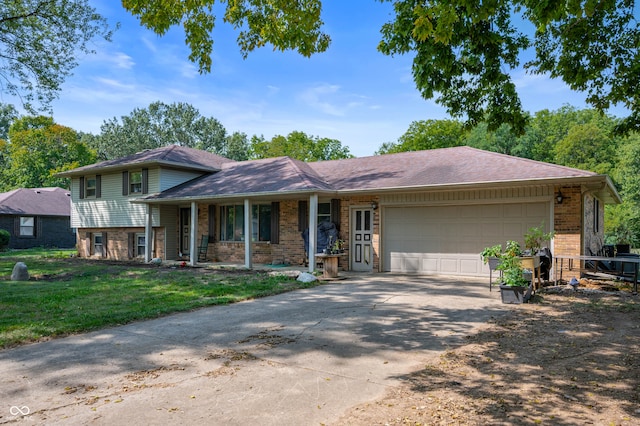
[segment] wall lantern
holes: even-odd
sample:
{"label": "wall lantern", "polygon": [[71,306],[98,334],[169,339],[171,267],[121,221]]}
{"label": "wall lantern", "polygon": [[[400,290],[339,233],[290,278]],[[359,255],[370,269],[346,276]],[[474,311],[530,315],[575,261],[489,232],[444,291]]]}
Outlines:
{"label": "wall lantern", "polygon": [[556,196],[556,200],[558,204],[562,204],[564,198],[563,194],[559,191]]}
{"label": "wall lantern", "polygon": [[371,207],[373,210],[377,210],[378,206],[378,203],[374,201],[374,202],[371,203]]}

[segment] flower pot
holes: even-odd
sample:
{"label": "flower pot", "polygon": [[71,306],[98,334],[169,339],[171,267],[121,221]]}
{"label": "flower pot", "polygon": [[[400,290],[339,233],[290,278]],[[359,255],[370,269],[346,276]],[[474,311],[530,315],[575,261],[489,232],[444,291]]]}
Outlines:
{"label": "flower pot", "polygon": [[511,304],[521,304],[528,301],[530,299],[532,290],[531,286],[509,286],[501,284],[500,287],[502,303]]}

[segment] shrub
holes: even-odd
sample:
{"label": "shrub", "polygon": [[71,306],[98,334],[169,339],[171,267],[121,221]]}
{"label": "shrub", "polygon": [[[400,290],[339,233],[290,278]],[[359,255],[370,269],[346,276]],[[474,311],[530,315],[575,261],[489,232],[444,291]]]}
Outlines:
{"label": "shrub", "polygon": [[10,239],[10,233],[4,229],[0,229],[0,251],[3,251],[8,247]]}

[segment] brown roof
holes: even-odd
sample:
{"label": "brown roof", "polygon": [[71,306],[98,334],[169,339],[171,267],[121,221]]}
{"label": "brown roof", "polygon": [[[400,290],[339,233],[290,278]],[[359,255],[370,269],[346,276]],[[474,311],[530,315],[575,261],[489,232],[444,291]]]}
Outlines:
{"label": "brown roof", "polygon": [[561,179],[573,177],[590,177],[599,175],[592,172],[486,151],[465,146],[340,160],[309,163],[310,167],[326,179],[331,186],[337,190],[354,190],[433,186],[540,180],[545,179]]}
{"label": "brown roof", "polygon": [[331,193],[359,191],[421,189],[467,185],[527,183],[542,181],[549,183],[593,181],[603,185],[603,192],[609,202],[619,202],[619,197],[607,177],[591,172],[482,150],[464,146],[458,147],[347,159],[306,163],[286,157],[223,164],[222,171],[193,180],[173,189],[146,197],[142,200],[167,200],[191,198],[195,199],[266,194],[306,192]]}
{"label": "brown roof", "polygon": [[58,173],[57,176],[65,177],[78,176],[83,174],[100,172],[106,170],[122,169],[133,166],[139,167],[142,166],[159,165],[179,167],[185,169],[197,170],[201,171],[210,172],[221,170],[223,164],[235,161],[206,151],[175,145],[170,145],[163,147],[142,151],[119,159],[109,160],[90,165],[77,168],[69,171]]}
{"label": "brown roof", "polygon": [[69,191],[58,187],[48,188],[17,189],[4,193],[0,193],[0,214],[7,215],[59,216],[70,216],[71,204],[71,200]]}
{"label": "brown roof", "polygon": [[247,195],[254,194],[291,193],[325,191],[332,191],[331,187],[306,163],[286,157],[276,157],[267,159],[239,162],[226,163],[219,172],[201,177],[165,191],[160,194],[152,195],[144,199],[165,199]]}

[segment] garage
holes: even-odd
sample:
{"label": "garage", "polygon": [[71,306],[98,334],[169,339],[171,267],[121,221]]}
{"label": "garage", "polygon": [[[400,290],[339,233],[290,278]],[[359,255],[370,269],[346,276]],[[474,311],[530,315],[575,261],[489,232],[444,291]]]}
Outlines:
{"label": "garage", "polygon": [[449,205],[441,206],[385,207],[383,213],[383,226],[381,230],[383,241],[383,270],[392,272],[461,275],[489,275],[489,268],[483,264],[479,254],[484,247],[499,244],[504,245],[507,240],[514,240],[522,242],[524,233],[531,227],[550,222],[550,208],[548,202],[523,203]]}

